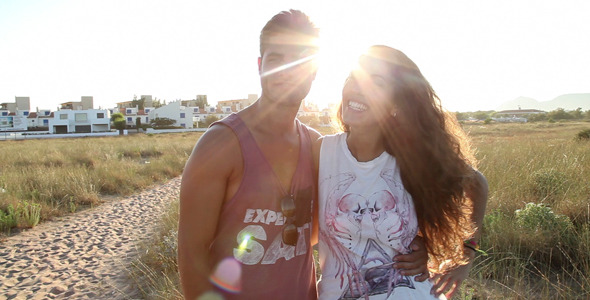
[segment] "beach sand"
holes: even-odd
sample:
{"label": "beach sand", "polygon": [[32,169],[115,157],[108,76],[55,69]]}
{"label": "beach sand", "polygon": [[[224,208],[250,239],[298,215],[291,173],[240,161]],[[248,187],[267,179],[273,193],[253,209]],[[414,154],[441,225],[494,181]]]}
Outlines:
{"label": "beach sand", "polygon": [[137,257],[137,246],[140,242],[149,240],[155,232],[163,214],[171,201],[178,197],[180,182],[180,176],[168,182],[153,187],[134,195],[111,200],[96,207],[41,224],[31,229],[9,237],[0,242],[0,300],[5,299],[143,299],[142,295],[128,275],[131,261]]}

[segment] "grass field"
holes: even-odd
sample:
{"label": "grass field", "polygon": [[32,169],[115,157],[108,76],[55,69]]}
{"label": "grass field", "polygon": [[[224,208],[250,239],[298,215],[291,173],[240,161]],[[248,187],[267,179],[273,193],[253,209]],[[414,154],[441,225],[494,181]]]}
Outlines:
{"label": "grass field", "polygon": [[[488,180],[490,191],[481,244],[489,256],[478,256],[468,280],[464,284],[459,299],[590,299],[590,141],[577,141],[573,138],[579,132],[590,128],[590,123],[575,123],[481,124],[464,125],[472,140],[479,163],[479,168]],[[7,205],[28,202],[41,203],[42,220],[68,211],[70,201],[82,206],[97,202],[101,194],[127,194],[156,182],[178,175],[199,134],[170,134],[170,135],[70,140],[10,142],[1,143],[0,185],[5,191],[0,194],[0,207],[6,212]],[[145,247],[144,255],[134,263],[133,275],[149,299],[180,299],[176,262],[176,244],[178,205],[175,201],[161,223],[161,234]],[[328,129],[322,129],[322,134],[331,133]]]}
{"label": "grass field", "polygon": [[151,185],[180,175],[191,150],[201,133],[181,133],[183,134],[139,135],[91,138],[9,141],[0,141],[0,231],[5,233],[20,228],[30,227],[54,217],[96,205],[107,195],[127,195]]}
{"label": "grass field", "polygon": [[555,299],[590,299],[590,141],[577,141],[573,139],[579,131],[590,128],[590,123],[534,123],[530,124],[515,124],[475,125],[464,127],[470,134],[480,162],[480,169],[488,179],[490,191],[481,245],[491,254],[487,257],[480,257],[468,283],[480,298]]}

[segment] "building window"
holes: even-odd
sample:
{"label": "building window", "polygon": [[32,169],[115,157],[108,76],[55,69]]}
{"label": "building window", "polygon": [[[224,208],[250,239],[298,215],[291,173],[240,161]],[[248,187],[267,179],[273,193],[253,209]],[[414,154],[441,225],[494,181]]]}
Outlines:
{"label": "building window", "polygon": [[97,119],[103,119],[105,117],[104,114],[105,113],[97,113]]}
{"label": "building window", "polygon": [[133,122],[132,117],[128,117],[127,120],[127,122],[132,122],[132,120]]}
{"label": "building window", "polygon": [[146,113],[148,113],[152,110],[149,109],[145,109],[144,112]]}
{"label": "building window", "polygon": [[230,108],[226,108],[226,113],[230,113],[231,111],[231,109]]}
{"label": "building window", "polygon": [[146,122],[144,123],[149,123],[149,117],[146,117],[145,121],[146,119]]}
{"label": "building window", "polygon": [[49,111],[45,111],[44,114],[45,116],[49,116],[50,114],[50,112]]}
{"label": "building window", "polygon": [[76,122],[80,122],[87,121],[88,119],[87,114],[85,113],[76,113],[75,116],[75,120]]}
{"label": "building window", "polygon": [[193,109],[194,113],[199,113],[199,108],[197,107]]}
{"label": "building window", "polygon": [[66,114],[60,114],[60,118],[61,120],[68,119],[68,115]]}
{"label": "building window", "polygon": [[181,127],[186,128],[186,124],[183,123],[182,125],[181,123]]}
{"label": "building window", "polygon": [[48,126],[48,120],[47,119],[43,119],[43,124],[44,126]]}
{"label": "building window", "polygon": [[132,112],[132,110],[131,109],[127,109],[126,112],[126,114],[131,114]]}
{"label": "building window", "polygon": [[185,118],[185,113],[180,113],[180,118]]}
{"label": "building window", "polygon": [[28,116],[29,114],[29,112],[28,111],[24,111],[23,114],[24,116]]}
{"label": "building window", "polygon": [[7,116],[8,114],[8,112],[2,112],[2,116]]}

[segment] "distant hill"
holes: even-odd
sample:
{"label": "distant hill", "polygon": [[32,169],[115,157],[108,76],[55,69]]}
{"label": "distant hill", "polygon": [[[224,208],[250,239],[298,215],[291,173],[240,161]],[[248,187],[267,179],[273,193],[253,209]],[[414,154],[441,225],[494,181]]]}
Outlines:
{"label": "distant hill", "polygon": [[534,99],[526,97],[520,97],[506,102],[499,106],[495,111],[520,109],[536,109],[546,111],[551,111],[560,108],[567,110],[574,110],[581,106],[583,111],[590,110],[590,93],[581,93],[577,94],[567,94],[556,97],[553,100],[540,102]]}

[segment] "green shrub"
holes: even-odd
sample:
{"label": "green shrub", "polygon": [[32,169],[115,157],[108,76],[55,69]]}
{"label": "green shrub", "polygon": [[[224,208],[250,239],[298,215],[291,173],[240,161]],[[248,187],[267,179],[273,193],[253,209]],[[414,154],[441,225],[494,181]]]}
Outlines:
{"label": "green shrub", "polygon": [[170,127],[175,128],[172,125],[176,123],[176,120],[168,118],[162,117],[164,118],[157,118],[150,120],[150,125],[154,128],[156,128],[161,129]]}
{"label": "green shrub", "polygon": [[0,209],[0,231],[7,231],[11,229],[12,228],[17,226],[17,217],[14,209],[11,204],[6,208],[6,212]]}
{"label": "green shrub", "polygon": [[516,220],[519,227],[529,232],[546,231],[551,231],[557,233],[564,233],[573,228],[573,224],[567,216],[563,215],[555,214],[551,208],[544,204],[527,203],[524,209],[515,210]]}
{"label": "green shrub", "polygon": [[590,129],[585,129],[587,130],[582,130],[576,134],[576,140],[580,141],[585,140],[590,140]]}
{"label": "green shrub", "polygon": [[[516,249],[519,257],[523,258],[527,257],[527,261],[526,266],[536,273],[543,274],[548,274],[560,270],[563,272],[572,272],[579,268],[578,260],[583,257],[578,253],[579,243],[579,235],[569,217],[560,214],[554,213],[550,207],[544,204],[527,203],[524,208],[515,211],[516,225],[519,230],[519,242],[520,246]],[[572,257],[576,257],[575,263],[572,259]]]}
{"label": "green shrub", "polygon": [[72,213],[76,212],[77,210],[77,205],[73,198],[70,198],[70,201],[68,203],[69,212]]}
{"label": "green shrub", "polygon": [[41,208],[40,204],[26,201],[22,201],[22,205],[23,206],[19,205],[18,214],[18,218],[20,219],[19,223],[27,227],[31,228],[35,226],[39,223],[40,219]]}

